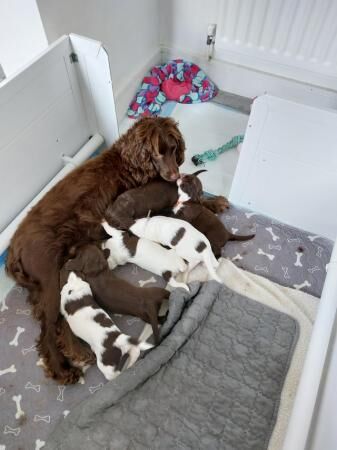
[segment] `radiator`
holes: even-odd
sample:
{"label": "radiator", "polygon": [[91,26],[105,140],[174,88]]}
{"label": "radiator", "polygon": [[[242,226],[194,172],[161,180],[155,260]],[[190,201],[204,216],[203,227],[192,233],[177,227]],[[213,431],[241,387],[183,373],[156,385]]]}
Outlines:
{"label": "radiator", "polygon": [[218,30],[215,55],[217,58],[262,71],[331,88],[336,88],[337,68],[337,2],[333,0],[219,0],[218,5],[217,16]]}

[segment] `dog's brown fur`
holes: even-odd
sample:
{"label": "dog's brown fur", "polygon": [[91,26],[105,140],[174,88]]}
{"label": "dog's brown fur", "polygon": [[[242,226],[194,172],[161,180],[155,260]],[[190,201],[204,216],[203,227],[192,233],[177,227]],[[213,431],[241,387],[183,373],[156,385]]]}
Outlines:
{"label": "dog's brown fur", "polygon": [[21,285],[29,289],[29,299],[33,306],[34,316],[41,321],[41,332],[38,342],[39,353],[44,358],[46,375],[52,377],[62,383],[73,383],[78,380],[79,371],[72,367],[66,357],[59,351],[56,339],[57,324],[59,315],[60,298],[59,289],[59,270],[65,260],[69,247],[78,242],[84,242],[96,237],[97,226],[101,221],[108,205],[112,203],[117,195],[128,189],[144,184],[153,179],[160,176],[168,180],[177,179],[179,172],[178,168],[184,160],[185,143],[175,122],[169,118],[146,118],[140,120],[107,151],[83,164],[68,175],[49,191],[29,213],[19,226],[11,241],[6,264],[7,273]]}
{"label": "dog's brown fur", "polygon": [[254,234],[248,235],[235,235],[227,230],[219,218],[203,205],[202,200],[202,184],[197,175],[204,171],[202,170],[189,175],[182,175],[180,188],[183,192],[187,193],[190,199],[184,203],[175,216],[190,223],[207,237],[211,245],[213,253],[217,258],[221,256],[221,250],[228,241],[245,241],[251,239],[255,236]]}
{"label": "dog's brown fur", "polygon": [[84,280],[88,282],[96,302],[104,309],[113,313],[130,315],[135,316],[152,325],[155,342],[159,343],[158,314],[163,302],[169,297],[169,292],[164,289],[156,287],[150,288],[142,288],[136,287],[117,277],[110,270],[106,259],[110,253],[109,249],[102,250],[93,244],[86,244],[76,249],[76,255],[71,259],[67,261],[61,271],[61,288],[65,283],[70,271],[73,271]]}
{"label": "dog's brown fur", "polygon": [[[155,180],[143,186],[129,190],[119,195],[113,204],[108,207],[105,216],[108,222],[115,227],[124,230],[128,230],[132,225],[136,219],[145,217],[149,214],[152,216],[170,210],[176,203],[178,199],[178,189],[176,184],[170,183],[164,180]],[[214,199],[204,199],[201,192],[198,201],[209,209],[216,213],[224,210],[228,205],[228,200],[221,196]]]}
{"label": "dog's brown fur", "polygon": [[141,187],[135,188],[127,191],[118,196],[114,203],[108,207],[105,217],[111,225],[119,229],[128,230],[136,219],[144,217],[150,212],[152,216],[159,213],[164,209],[172,207],[177,202],[178,194],[177,185],[174,183],[170,183],[164,180],[155,180]]}

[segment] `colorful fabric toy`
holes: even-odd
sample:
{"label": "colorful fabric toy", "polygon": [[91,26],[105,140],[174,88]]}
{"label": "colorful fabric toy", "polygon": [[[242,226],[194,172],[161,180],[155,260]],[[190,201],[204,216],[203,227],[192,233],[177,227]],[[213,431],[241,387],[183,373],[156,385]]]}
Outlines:
{"label": "colorful fabric toy", "polygon": [[212,161],[216,159],[221,154],[228,150],[230,150],[238,147],[243,142],[244,136],[245,135],[236,135],[229,141],[223,145],[216,149],[212,150],[208,150],[200,154],[198,154],[194,155],[191,159],[193,163],[197,166],[202,164],[208,161]]}
{"label": "colorful fabric toy", "polygon": [[127,113],[129,117],[134,118],[142,116],[156,116],[160,113],[162,105],[168,100],[173,100],[182,103],[196,103],[208,101],[216,95],[218,90],[215,85],[197,65],[180,59],[176,59],[165,64],[156,66],[150,70],[149,75],[144,78],[141,86],[130,105]]}

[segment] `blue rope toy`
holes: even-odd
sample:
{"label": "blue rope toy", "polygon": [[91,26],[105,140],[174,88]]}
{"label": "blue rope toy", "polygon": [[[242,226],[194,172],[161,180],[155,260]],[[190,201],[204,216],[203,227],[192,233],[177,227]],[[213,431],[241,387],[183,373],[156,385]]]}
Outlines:
{"label": "blue rope toy", "polygon": [[235,148],[241,143],[243,142],[244,136],[245,135],[236,135],[229,141],[215,150],[208,150],[200,154],[196,154],[191,158],[193,163],[197,166],[205,163],[208,161],[213,161],[217,159],[217,157],[226,151]]}

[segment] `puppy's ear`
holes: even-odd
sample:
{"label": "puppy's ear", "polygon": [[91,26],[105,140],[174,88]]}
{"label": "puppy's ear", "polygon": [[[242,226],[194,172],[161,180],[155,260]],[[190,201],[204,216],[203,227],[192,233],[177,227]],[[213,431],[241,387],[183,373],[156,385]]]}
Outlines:
{"label": "puppy's ear", "polygon": [[82,266],[81,262],[77,259],[70,259],[66,262],[65,267],[65,269],[68,271],[80,271],[82,270]]}
{"label": "puppy's ear", "polygon": [[107,248],[103,250],[103,252],[105,259],[108,259],[110,255],[110,249]]}
{"label": "puppy's ear", "polygon": [[207,172],[207,169],[201,169],[203,170],[199,170],[193,173],[192,175],[197,176],[202,173],[205,172]]}

